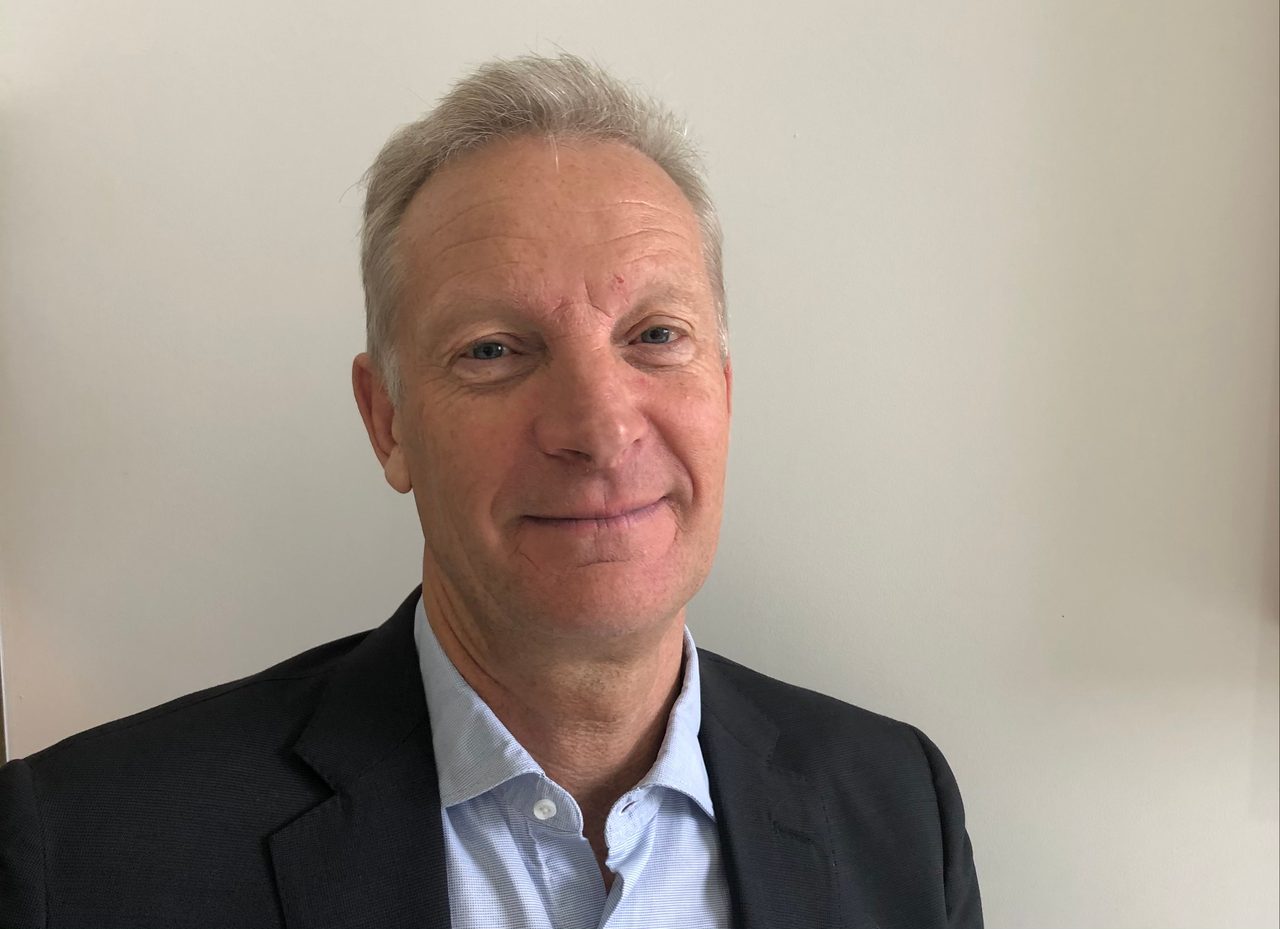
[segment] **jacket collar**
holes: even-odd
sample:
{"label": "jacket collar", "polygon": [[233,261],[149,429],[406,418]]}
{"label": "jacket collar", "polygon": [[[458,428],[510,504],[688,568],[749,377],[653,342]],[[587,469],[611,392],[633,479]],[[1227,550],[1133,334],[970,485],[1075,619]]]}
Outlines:
{"label": "jacket collar", "polygon": [[368,634],[331,673],[310,719],[292,751],[334,791],[334,795],[272,835],[268,841],[286,926],[314,929],[366,927],[373,929],[449,926],[448,886],[438,788],[428,717],[412,635],[413,614],[421,589],[416,589],[385,624]]}
{"label": "jacket collar", "polygon": [[802,774],[787,767],[779,751],[780,729],[756,701],[764,696],[742,687],[746,675],[757,676],[714,654],[702,650],[703,725],[700,734],[715,806],[722,854],[734,909],[733,925],[739,929],[833,929],[837,927],[875,927],[854,901],[841,898],[842,882],[829,834],[829,816],[821,795]]}
{"label": "jacket collar", "polygon": [[[450,925],[447,872],[438,785],[429,719],[413,636],[414,614],[421,591],[418,587],[382,626],[368,634],[330,675],[313,714],[292,749],[335,793],[270,837],[269,845],[286,926],[326,929],[344,927],[444,929]],[[702,707],[701,742],[737,929],[822,929],[871,923],[846,918],[828,832],[827,810],[811,784],[776,758],[780,731],[727,669],[736,667],[718,656],[699,649]]]}

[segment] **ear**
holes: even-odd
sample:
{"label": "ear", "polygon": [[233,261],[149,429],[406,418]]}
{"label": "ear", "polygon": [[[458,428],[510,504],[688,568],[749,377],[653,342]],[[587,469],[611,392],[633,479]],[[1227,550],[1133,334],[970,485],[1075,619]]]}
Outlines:
{"label": "ear", "polygon": [[352,373],[354,395],[374,451],[383,468],[386,481],[399,493],[408,493],[412,488],[411,478],[401,442],[401,430],[397,421],[397,413],[380,375],[367,353],[361,353],[354,359]]}

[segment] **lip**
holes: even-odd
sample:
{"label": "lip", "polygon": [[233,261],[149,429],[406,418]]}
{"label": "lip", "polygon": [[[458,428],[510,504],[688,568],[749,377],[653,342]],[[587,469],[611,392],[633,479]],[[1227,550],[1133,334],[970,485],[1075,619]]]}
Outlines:
{"label": "lip", "polygon": [[655,515],[665,502],[665,497],[646,504],[616,508],[583,511],[569,515],[541,516],[529,515],[524,518],[534,524],[553,528],[576,529],[621,529],[628,528]]}

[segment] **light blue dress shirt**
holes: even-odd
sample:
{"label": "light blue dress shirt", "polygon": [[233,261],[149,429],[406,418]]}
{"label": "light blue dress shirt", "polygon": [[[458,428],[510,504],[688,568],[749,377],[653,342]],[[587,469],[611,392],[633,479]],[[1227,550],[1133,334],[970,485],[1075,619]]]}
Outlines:
{"label": "light blue dress shirt", "polygon": [[607,865],[616,876],[607,894],[594,854],[583,832],[583,816],[573,797],[551,780],[461,676],[439,646],[419,600],[414,631],[429,712],[439,779],[452,929],[728,929],[729,900],[705,766],[697,736],[702,717],[697,652],[686,628],[684,682],[669,717],[667,731],[653,767],[637,786],[618,799],[606,819]]}

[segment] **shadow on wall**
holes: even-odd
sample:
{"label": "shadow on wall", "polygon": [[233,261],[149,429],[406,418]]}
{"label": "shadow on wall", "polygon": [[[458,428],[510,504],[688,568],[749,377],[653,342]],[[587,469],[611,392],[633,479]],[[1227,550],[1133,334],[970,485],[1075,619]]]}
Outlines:
{"label": "shadow on wall", "polygon": [[1264,527],[1262,577],[1267,617],[1273,626],[1280,627],[1280,477],[1280,416],[1280,294],[1276,303],[1276,331],[1272,333],[1271,344],[1276,347],[1272,366],[1271,413],[1269,444],[1269,462],[1264,473],[1264,486],[1262,490],[1266,517]]}
{"label": "shadow on wall", "polygon": [[[1280,623],[1277,589],[1277,401],[1273,209],[1269,198],[1247,188],[1204,182],[1204,164],[1221,162],[1258,175],[1263,171],[1248,129],[1223,120],[1214,107],[1237,91],[1233,72],[1136,68],[1125,45],[1135,26],[1096,44],[1097,68],[1080,69],[1071,61],[1045,79],[1052,104],[1040,109],[1036,192],[1044,219],[1039,247],[1029,258],[1036,292],[1026,294],[1029,313],[1039,312],[1047,345],[1040,356],[1046,433],[1041,483],[1045,491],[1044,586],[1054,623],[1045,626],[1047,658],[1061,680],[1139,691],[1152,683],[1182,688],[1234,681],[1257,645],[1257,623]],[[1078,29],[1089,8],[1068,5],[1063,29]],[[1216,236],[1219,221],[1242,230],[1237,237]],[[1218,126],[1225,135],[1184,131],[1187,126]],[[1126,77],[1124,93],[1113,93],[1117,76]]]}
{"label": "shadow on wall", "polygon": [[[1253,773],[1250,813],[1262,821],[1275,822],[1280,820],[1280,756],[1276,734],[1280,729],[1280,706],[1275,698],[1280,686],[1280,668],[1275,657],[1280,651],[1280,479],[1276,479],[1280,472],[1280,330],[1271,339],[1276,348],[1271,395],[1272,418],[1269,441],[1269,464],[1266,470],[1266,484],[1262,493],[1267,518],[1263,549],[1265,555],[1262,568],[1266,615],[1259,629],[1258,649],[1257,702],[1255,714]],[[1277,301],[1277,325],[1280,329],[1280,297]]]}

